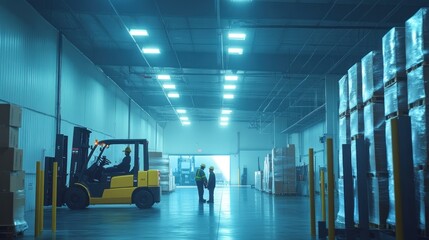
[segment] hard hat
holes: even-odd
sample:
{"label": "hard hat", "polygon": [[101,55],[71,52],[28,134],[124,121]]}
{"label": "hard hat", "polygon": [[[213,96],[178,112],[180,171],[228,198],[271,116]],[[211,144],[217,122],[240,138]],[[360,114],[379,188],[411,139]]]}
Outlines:
{"label": "hard hat", "polygon": [[123,152],[130,153],[131,151],[131,149],[128,145],[123,151]]}
{"label": "hard hat", "polygon": [[215,167],[211,166],[210,165],[209,170],[214,170],[214,168]]}
{"label": "hard hat", "polygon": [[205,168],[205,164],[204,163],[200,165],[200,167]]}

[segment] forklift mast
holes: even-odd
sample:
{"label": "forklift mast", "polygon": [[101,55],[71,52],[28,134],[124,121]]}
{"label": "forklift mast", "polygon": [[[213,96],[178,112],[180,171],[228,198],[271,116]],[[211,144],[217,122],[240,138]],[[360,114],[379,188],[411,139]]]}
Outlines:
{"label": "forklift mast", "polygon": [[72,186],[76,182],[78,182],[81,176],[86,168],[88,163],[88,159],[89,143],[89,138],[91,133],[88,129],[81,127],[75,127],[74,129],[72,147],[71,165],[69,182],[69,186]]}

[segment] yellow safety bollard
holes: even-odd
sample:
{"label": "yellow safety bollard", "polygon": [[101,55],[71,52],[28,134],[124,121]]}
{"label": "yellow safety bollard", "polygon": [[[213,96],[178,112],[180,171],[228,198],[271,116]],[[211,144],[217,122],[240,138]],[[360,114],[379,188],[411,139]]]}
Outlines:
{"label": "yellow safety bollard", "polygon": [[326,221],[326,206],[325,199],[326,201],[325,194],[325,176],[323,168],[320,172],[321,191],[321,196],[320,194],[321,199],[321,203],[322,221]]}
{"label": "yellow safety bollard", "polygon": [[57,178],[58,164],[57,162],[53,162],[53,169],[52,194],[52,232],[56,232],[56,217],[57,211],[56,207],[57,203]]}
{"label": "yellow safety bollard", "polygon": [[40,225],[39,219],[40,209],[39,205],[40,191],[40,165],[41,165],[40,161],[37,161],[36,164],[36,184],[35,208],[35,227],[34,232],[36,237],[38,237],[40,233],[39,230],[39,223]]}
{"label": "yellow safety bollard", "polygon": [[334,214],[334,188],[333,157],[333,142],[332,138],[328,138],[327,141],[327,156],[328,178],[328,229],[328,238],[329,240],[333,240],[335,239],[335,235]]}
{"label": "yellow safety bollard", "polygon": [[314,155],[313,150],[311,147],[309,150],[309,187],[310,207],[310,224],[311,236],[316,236],[315,217],[315,205],[314,186]]}
{"label": "yellow safety bollard", "polygon": [[[399,149],[398,124],[398,120],[396,118],[390,120],[391,126],[392,150],[393,169],[394,181],[394,192],[395,196],[401,196],[400,177],[399,167],[400,169]],[[395,197],[395,210],[396,220],[395,233],[397,239],[405,239],[404,232],[404,227],[402,205],[402,197]]]}

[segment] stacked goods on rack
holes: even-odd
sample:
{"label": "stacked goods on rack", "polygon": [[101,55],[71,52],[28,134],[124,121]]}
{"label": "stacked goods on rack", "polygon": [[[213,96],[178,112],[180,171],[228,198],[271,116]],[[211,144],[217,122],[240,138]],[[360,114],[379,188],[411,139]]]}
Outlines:
{"label": "stacked goods on rack", "polygon": [[255,189],[256,189],[260,191],[262,191],[262,183],[263,179],[262,181],[263,172],[261,171],[255,171]]}
{"label": "stacked goods on rack", "polygon": [[170,159],[168,158],[163,157],[162,152],[149,152],[149,156],[150,162],[149,160],[150,169],[160,170],[160,186],[162,191],[165,192],[169,192],[174,191],[175,187],[175,179],[172,173],[172,170],[170,166]]}
{"label": "stacked goods on rack", "polygon": [[380,51],[372,51],[362,58],[362,93],[364,105],[364,136],[369,148],[369,165],[368,192],[369,220],[371,224],[381,227],[385,227],[388,212],[389,204],[387,169],[385,131],[384,102],[383,69],[383,59]]}
{"label": "stacked goods on rack", "polygon": [[273,184],[272,189],[272,194],[296,194],[296,178],[295,155],[295,149],[294,145],[288,145],[287,147],[277,148],[272,148],[272,174],[273,178],[272,183]]}
{"label": "stacked goods on rack", "polygon": [[349,109],[348,78],[346,74],[338,81],[339,89],[339,161],[338,163],[339,169],[338,188],[339,206],[336,222],[340,224],[345,224],[344,199],[344,191],[343,187],[344,183],[343,176],[343,161],[342,144],[350,144],[350,120]]}
{"label": "stacked goods on rack", "polygon": [[429,56],[429,13],[427,8],[422,8],[416,14],[406,21],[405,35],[406,57],[406,65],[408,82],[408,100],[409,114],[411,122],[412,148],[415,181],[416,203],[419,227],[422,232],[428,232],[429,228],[429,204],[426,196],[429,196],[429,172],[428,168],[429,126],[429,112],[427,97],[429,93],[429,68],[428,64]]}
{"label": "stacked goods on rack", "polygon": [[357,162],[356,143],[356,139],[363,137],[364,129],[363,107],[362,90],[362,76],[361,63],[355,63],[348,71],[349,104],[350,114],[350,124],[351,146],[351,161],[353,181],[354,197],[354,221],[358,224],[359,218],[357,188],[357,184],[356,180],[357,174]]}
{"label": "stacked goods on rack", "polygon": [[271,154],[267,154],[264,161],[264,165],[263,178],[262,187],[263,191],[270,193],[272,192],[272,158]]}
{"label": "stacked goods on rack", "polygon": [[29,227],[24,219],[25,199],[24,185],[25,173],[22,169],[23,165],[23,153],[21,149],[18,149],[18,133],[21,126],[22,111],[18,106],[7,104],[0,104],[0,203],[0,234],[15,235],[24,231]]}
{"label": "stacked goods on rack", "polygon": [[395,225],[396,221],[395,216],[395,204],[393,172],[392,140],[391,131],[391,125],[389,119],[408,114],[407,97],[407,81],[405,69],[405,28],[393,28],[382,38],[383,56],[383,73],[384,95],[384,103],[386,122],[385,127],[386,147],[388,182],[389,196],[389,213],[387,219],[387,223],[390,225]]}

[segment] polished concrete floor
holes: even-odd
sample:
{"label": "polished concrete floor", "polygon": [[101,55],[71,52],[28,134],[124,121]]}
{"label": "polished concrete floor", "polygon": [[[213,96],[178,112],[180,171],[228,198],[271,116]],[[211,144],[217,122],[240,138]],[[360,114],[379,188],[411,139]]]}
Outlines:
{"label": "polished concrete floor", "polygon": [[[90,206],[87,210],[73,211],[65,207],[57,209],[57,230],[55,235],[51,231],[51,212],[50,208],[45,208],[45,218],[43,235],[38,239],[176,239],[288,239],[293,240],[310,239],[309,202],[308,197],[288,196],[274,196],[261,192],[249,187],[220,187],[215,189],[215,204],[202,204],[198,203],[196,186],[191,188],[179,188],[168,194],[162,194],[161,203],[155,204],[153,208],[144,210],[139,209],[132,205],[104,205]],[[29,223],[29,228],[23,235],[22,239],[34,239],[34,212],[29,212],[26,217]],[[204,197],[208,198],[207,190]]]}

